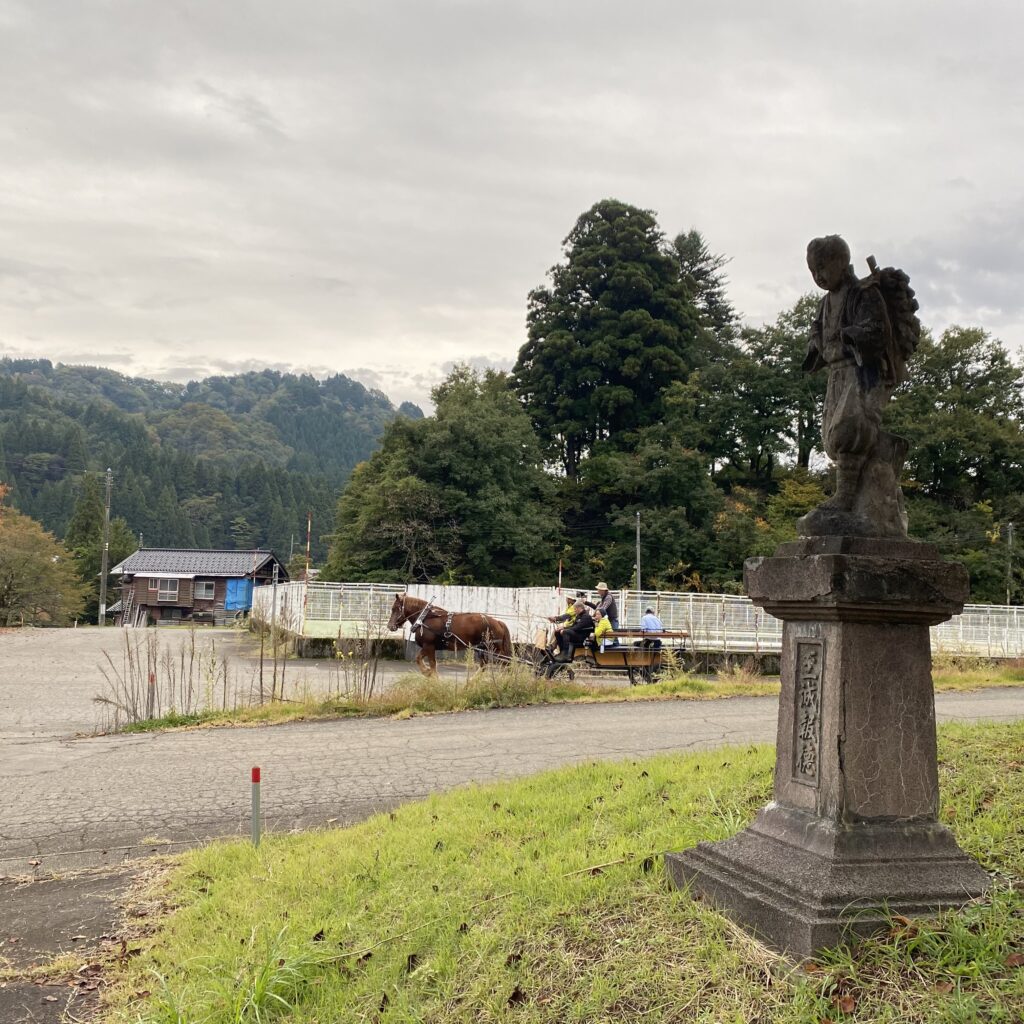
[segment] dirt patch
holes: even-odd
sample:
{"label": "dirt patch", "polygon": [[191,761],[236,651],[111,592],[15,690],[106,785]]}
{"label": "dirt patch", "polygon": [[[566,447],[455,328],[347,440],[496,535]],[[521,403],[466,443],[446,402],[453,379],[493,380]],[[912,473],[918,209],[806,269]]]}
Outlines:
{"label": "dirt patch", "polygon": [[129,868],[103,873],[86,873],[64,878],[29,881],[8,880],[0,884],[0,954],[10,966],[18,970],[42,964],[67,953],[77,955],[115,937],[121,915],[121,901],[137,870]]}
{"label": "dirt patch", "polygon": [[73,983],[38,983],[22,981],[0,982],[0,1020],[7,1024],[63,1024],[70,1020],[88,1020],[98,1005],[98,994],[96,990],[83,990]]}
{"label": "dirt patch", "polygon": [[0,983],[0,1020],[5,1024],[56,1024],[71,1020],[88,1020],[97,1007],[104,981],[102,961],[112,954],[128,955],[121,934],[124,898],[139,869],[139,865],[105,872],[84,872],[74,876],[35,880],[7,879],[0,883],[0,964],[4,968]]}

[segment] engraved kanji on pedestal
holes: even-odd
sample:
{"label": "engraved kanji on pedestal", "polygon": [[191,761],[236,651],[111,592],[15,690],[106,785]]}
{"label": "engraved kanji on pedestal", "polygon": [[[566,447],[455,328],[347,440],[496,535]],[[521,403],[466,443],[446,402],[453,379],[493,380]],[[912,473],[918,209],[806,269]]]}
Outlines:
{"label": "engraved kanji on pedestal", "polygon": [[793,746],[794,756],[793,779],[798,782],[817,787],[819,783],[819,765],[820,761],[822,680],[824,649],[823,641],[805,641],[797,642],[796,664],[798,668],[797,685],[797,699],[794,710],[795,733]]}

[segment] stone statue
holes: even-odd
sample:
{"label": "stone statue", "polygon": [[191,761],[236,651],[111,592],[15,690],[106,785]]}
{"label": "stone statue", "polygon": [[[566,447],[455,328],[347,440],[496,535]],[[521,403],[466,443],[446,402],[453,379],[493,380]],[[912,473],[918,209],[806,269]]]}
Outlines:
{"label": "stone statue", "polygon": [[916,301],[905,273],[869,262],[870,277],[856,278],[845,241],[833,235],[811,241],[807,260],[815,280],[826,292],[813,325],[804,369],[829,371],[823,421],[824,448],[838,466],[836,494],[797,523],[802,538],[782,544],[773,555],[745,561],[744,584],[752,603],[782,621],[781,676],[773,797],[746,829],[721,842],[702,842],[664,858],[672,883],[706,899],[774,947],[805,957],[852,937],[890,928],[893,914],[916,916],[959,905],[987,891],[992,879],[957,844],[954,836],[940,823],[935,714],[931,667],[930,627],[959,614],[970,593],[966,568],[942,561],[935,546],[907,538],[899,479],[907,443],[882,429],[882,414],[920,338]]}
{"label": "stone statue", "polygon": [[813,372],[827,367],[828,379],[822,426],[824,449],[837,466],[836,494],[797,522],[801,536],[858,536],[904,538],[908,532],[899,480],[908,446],[905,440],[881,429],[882,414],[895,388],[906,376],[906,364],[916,347],[921,327],[915,313],[918,307],[906,273],[894,268],[878,269],[873,257],[869,257],[870,276],[859,280],[850,264],[850,248],[839,235],[831,235],[811,240],[807,249],[807,264],[817,285],[826,290],[813,323],[803,370]]}

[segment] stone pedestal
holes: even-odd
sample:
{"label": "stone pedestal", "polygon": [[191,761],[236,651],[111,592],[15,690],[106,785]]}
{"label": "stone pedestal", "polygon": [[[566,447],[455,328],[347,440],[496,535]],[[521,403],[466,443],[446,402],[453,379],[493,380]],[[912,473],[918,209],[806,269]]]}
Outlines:
{"label": "stone pedestal", "polygon": [[958,847],[950,832],[938,823],[938,785],[929,628],[961,611],[969,591],[964,568],[941,561],[931,546],[904,540],[822,537],[782,545],[773,557],[747,560],[745,584],[753,602],[784,621],[774,798],[747,829],[732,839],[667,856],[669,875],[677,886],[689,886],[771,945],[800,956],[877,929],[885,913],[919,915],[961,904],[987,890],[990,877]]}

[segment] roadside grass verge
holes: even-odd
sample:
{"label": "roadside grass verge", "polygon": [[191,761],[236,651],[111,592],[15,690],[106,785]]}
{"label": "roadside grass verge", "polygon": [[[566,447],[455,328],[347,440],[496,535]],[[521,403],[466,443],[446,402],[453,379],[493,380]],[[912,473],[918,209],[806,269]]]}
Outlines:
{"label": "roadside grass verge", "polygon": [[[735,664],[711,677],[682,671],[649,684],[630,687],[581,678],[570,681],[557,677],[552,682],[536,677],[527,666],[481,670],[461,676],[426,677],[411,671],[396,678],[386,690],[368,695],[319,696],[298,684],[296,698],[228,708],[198,710],[185,714],[174,711],[162,716],[122,725],[118,732],[133,733],[196,726],[267,725],[294,721],[357,717],[409,717],[415,715],[543,704],[633,701],[665,699],[714,699],[743,696],[770,696],[780,692],[778,676],[760,676],[748,664]],[[989,687],[1024,685],[1024,665],[992,663],[982,659],[937,657],[933,675],[936,691],[969,691]]]}
{"label": "roadside grass verge", "polygon": [[936,691],[949,690],[969,691],[981,688],[1024,685],[1024,662],[1020,659],[997,661],[979,657],[938,653],[933,658],[933,678]]}
{"label": "roadside grass verge", "polygon": [[941,732],[943,811],[965,849],[998,877],[992,896],[928,921],[894,920],[890,932],[800,966],[776,956],[713,911],[666,885],[661,853],[727,837],[745,825],[771,792],[772,751],[766,747],[733,748],[695,755],[584,765],[505,784],[464,788],[383,814],[349,829],[268,838],[258,850],[243,842],[219,843],[183,856],[157,897],[178,907],[158,924],[139,957],[113,966],[107,1020],[147,1024],[362,1021],[501,1022],[698,1021],[734,1024],[846,1022],[1015,1022],[1024,1011],[1024,830],[1020,809],[1024,804],[1024,724],[944,727]]}
{"label": "roadside grass verge", "polygon": [[684,673],[650,684],[631,687],[580,679],[568,680],[558,676],[552,681],[537,677],[527,665],[483,669],[464,676],[446,675],[428,678],[415,671],[398,676],[386,689],[363,697],[357,694],[321,697],[307,691],[295,699],[219,710],[211,709],[182,716],[178,712],[121,726],[119,731],[129,733],[198,725],[251,725],[347,717],[409,717],[413,715],[558,703],[643,700],[680,698],[707,699],[736,696],[759,696],[775,694],[779,689],[779,680],[744,672],[708,679]]}

